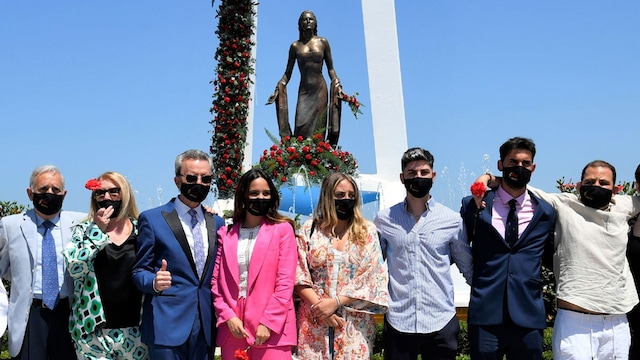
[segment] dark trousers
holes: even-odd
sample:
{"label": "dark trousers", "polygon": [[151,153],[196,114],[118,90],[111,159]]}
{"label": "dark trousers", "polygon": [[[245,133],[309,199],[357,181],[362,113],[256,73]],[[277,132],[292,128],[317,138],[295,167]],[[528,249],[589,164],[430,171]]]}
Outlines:
{"label": "dark trousers", "polygon": [[68,298],[59,300],[54,309],[50,309],[43,306],[42,301],[38,299],[33,300],[25,333],[20,353],[12,359],[27,360],[63,360],[76,359],[73,343],[69,331],[69,323],[70,307]]}
{"label": "dark trousers", "polygon": [[384,341],[384,358],[390,360],[416,360],[419,354],[422,360],[455,360],[457,352],[459,330],[460,332],[459,320],[455,314],[452,319],[440,330],[432,333],[424,334],[399,332],[395,329],[385,320],[383,331]]}
{"label": "dark trousers", "polygon": [[507,320],[505,324],[495,325],[468,325],[469,339],[472,360],[502,360],[505,354],[508,360],[538,360],[542,359],[543,342],[543,329],[537,329],[525,328],[514,324],[511,320]]}
{"label": "dark trousers", "polygon": [[186,342],[179,346],[164,346],[153,344],[147,344],[149,349],[150,359],[153,360],[172,360],[179,359],[202,360],[209,360],[213,359],[213,349],[207,344],[200,320],[200,316],[196,316],[191,333]]}
{"label": "dark trousers", "polygon": [[629,354],[629,359],[640,359],[640,305],[636,305],[627,315],[631,334],[631,344]]}

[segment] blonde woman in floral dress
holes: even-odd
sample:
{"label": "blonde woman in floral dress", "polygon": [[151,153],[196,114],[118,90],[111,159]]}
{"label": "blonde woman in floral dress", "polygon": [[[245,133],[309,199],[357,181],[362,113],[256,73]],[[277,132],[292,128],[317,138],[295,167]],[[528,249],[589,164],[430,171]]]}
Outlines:
{"label": "blonde woman in floral dress", "polygon": [[295,290],[302,300],[298,310],[298,358],[303,359],[369,359],[372,353],[376,327],[374,314],[386,313],[388,307],[387,270],[382,257],[376,229],[372,222],[365,220],[360,211],[361,196],[354,180],[347,175],[334,172],[323,181],[319,200],[313,218],[304,223],[299,233],[298,244],[298,261]]}

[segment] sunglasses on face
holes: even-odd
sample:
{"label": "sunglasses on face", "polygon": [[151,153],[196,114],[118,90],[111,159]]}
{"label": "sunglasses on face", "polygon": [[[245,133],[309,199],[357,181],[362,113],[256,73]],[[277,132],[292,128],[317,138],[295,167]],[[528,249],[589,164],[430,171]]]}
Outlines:
{"label": "sunglasses on face", "polygon": [[180,175],[184,177],[187,183],[196,183],[198,179],[199,178],[200,178],[202,183],[205,184],[210,184],[212,181],[212,175]]}
{"label": "sunglasses on face", "polygon": [[95,197],[97,198],[104,197],[107,192],[112,196],[114,196],[120,194],[121,188],[117,187],[113,187],[115,188],[105,189],[98,189],[94,191]]}

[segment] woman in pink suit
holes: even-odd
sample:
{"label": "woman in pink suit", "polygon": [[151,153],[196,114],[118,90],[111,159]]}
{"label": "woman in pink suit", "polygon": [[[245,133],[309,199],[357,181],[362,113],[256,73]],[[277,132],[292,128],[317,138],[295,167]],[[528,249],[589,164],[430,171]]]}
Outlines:
{"label": "woman in pink suit", "polygon": [[217,345],[221,347],[223,360],[233,360],[235,351],[246,351],[250,359],[292,359],[291,349],[296,343],[296,322],[293,297],[297,259],[297,248],[294,230],[295,224],[292,220],[278,213],[279,199],[277,190],[273,183],[262,170],[251,169],[241,177],[235,194],[233,226],[220,228],[218,254],[212,278],[213,303],[217,318]]}

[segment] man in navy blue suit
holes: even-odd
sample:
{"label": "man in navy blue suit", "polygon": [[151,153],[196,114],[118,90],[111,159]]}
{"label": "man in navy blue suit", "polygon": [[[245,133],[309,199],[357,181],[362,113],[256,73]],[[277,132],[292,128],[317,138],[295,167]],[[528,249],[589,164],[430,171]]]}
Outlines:
{"label": "man in navy blue suit", "polygon": [[474,268],[468,314],[469,336],[472,359],[502,359],[506,353],[507,359],[542,359],[543,331],[546,326],[546,315],[542,292],[541,267],[543,260],[550,265],[553,254],[553,235],[556,213],[552,206],[532,194],[526,187],[535,168],[534,158],[536,150],[534,142],[527,138],[513,137],[500,146],[500,158],[496,165],[503,174],[501,186],[494,191],[487,192],[483,200],[485,207],[478,208],[472,196],[463,198],[461,212],[472,248]]}
{"label": "man in navy blue suit", "polygon": [[216,254],[216,231],[225,223],[222,218],[209,214],[201,205],[208,195],[212,179],[212,160],[205,152],[198,150],[188,150],[176,157],[174,182],[180,191],[179,195],[168,203],[140,214],[136,261],[133,271],[133,280],[138,289],[145,293],[145,297],[141,329],[143,341],[148,345],[151,359],[186,359],[201,360],[212,359],[215,339],[215,323],[212,310],[211,277]]}

